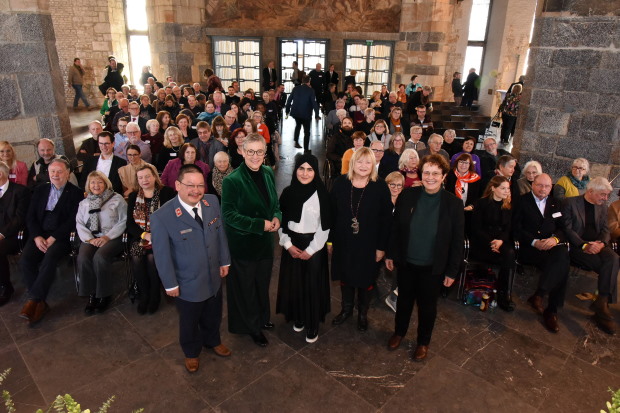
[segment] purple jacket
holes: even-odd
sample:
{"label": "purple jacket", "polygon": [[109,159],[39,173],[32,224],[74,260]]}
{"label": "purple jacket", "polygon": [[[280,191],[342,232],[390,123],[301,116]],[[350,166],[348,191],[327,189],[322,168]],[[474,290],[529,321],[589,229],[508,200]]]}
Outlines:
{"label": "purple jacket", "polygon": [[[182,163],[181,159],[177,158],[169,161],[165,167],[163,172],[161,176],[161,180],[163,184],[172,188],[175,189],[175,182],[177,179]],[[194,162],[203,172],[204,177],[205,181],[205,185],[207,185],[207,177],[210,171],[210,167],[206,164],[198,160]],[[208,193],[208,188],[205,186],[205,193]]]}

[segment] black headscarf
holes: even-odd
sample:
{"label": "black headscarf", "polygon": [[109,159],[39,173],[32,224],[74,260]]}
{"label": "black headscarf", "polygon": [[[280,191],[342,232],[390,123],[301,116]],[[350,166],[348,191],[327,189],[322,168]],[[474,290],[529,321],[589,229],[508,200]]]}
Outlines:
{"label": "black headscarf", "polygon": [[[329,229],[331,224],[330,215],[330,205],[328,193],[323,183],[320,178],[318,159],[314,156],[310,154],[298,155],[295,159],[295,167],[293,171],[290,185],[284,189],[280,197],[280,206],[283,218],[281,227],[285,233],[288,232],[288,221],[300,222],[304,203],[317,191],[320,205],[321,222],[321,226],[323,230]],[[315,172],[314,180],[309,183],[304,185],[297,179],[296,171],[303,163],[307,163],[312,167]]]}

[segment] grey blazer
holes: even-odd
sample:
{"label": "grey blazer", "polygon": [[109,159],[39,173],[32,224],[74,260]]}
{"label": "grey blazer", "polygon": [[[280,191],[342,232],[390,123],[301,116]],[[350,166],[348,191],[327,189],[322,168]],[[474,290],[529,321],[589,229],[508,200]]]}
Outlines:
{"label": "grey blazer", "polygon": [[[583,194],[581,196],[566,198],[563,209],[563,217],[566,235],[572,246],[581,247],[586,241],[581,238],[585,228],[585,200]],[[598,235],[598,240],[608,244],[610,239],[610,234],[607,222],[607,205],[595,205],[595,224]]]}
{"label": "grey blazer", "polygon": [[197,222],[181,205],[178,196],[169,201],[151,215],[150,221],[155,262],[163,286],[167,289],[179,286],[181,299],[192,302],[199,302],[204,301],[213,296],[219,291],[221,284],[221,278],[219,272],[219,267],[229,265],[231,261],[223,223],[221,216],[219,202],[216,196],[207,194],[201,202],[202,211],[203,229]]}

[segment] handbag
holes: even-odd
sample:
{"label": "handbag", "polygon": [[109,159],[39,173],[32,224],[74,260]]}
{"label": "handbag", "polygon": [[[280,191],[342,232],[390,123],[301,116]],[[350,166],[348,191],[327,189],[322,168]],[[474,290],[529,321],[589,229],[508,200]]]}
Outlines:
{"label": "handbag", "polygon": [[479,306],[482,301],[482,297],[485,293],[489,295],[489,301],[495,301],[497,288],[497,277],[495,272],[490,268],[482,268],[478,270],[468,270],[465,275],[465,283],[463,295],[463,304],[475,306]]}

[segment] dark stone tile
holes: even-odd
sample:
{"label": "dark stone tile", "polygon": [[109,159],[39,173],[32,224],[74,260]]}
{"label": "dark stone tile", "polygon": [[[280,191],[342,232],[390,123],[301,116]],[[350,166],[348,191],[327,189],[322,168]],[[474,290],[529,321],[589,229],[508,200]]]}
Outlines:
{"label": "dark stone tile", "polygon": [[495,385],[506,392],[528,401],[532,406],[537,407],[543,402],[545,393],[549,391],[550,381],[559,374],[563,364],[569,355],[533,339],[523,334],[509,330],[496,340],[470,358],[462,367],[467,370]]}
{"label": "dark stone tile", "polygon": [[406,337],[399,349],[391,352],[387,350],[387,341],[392,334],[391,329],[380,332],[372,326],[367,333],[361,333],[356,330],[355,324],[347,322],[323,336],[315,345],[304,348],[301,354],[325,370],[329,374],[375,407],[380,407],[423,367],[424,363],[413,362],[410,358],[410,353],[415,345]]}
{"label": "dark stone tile", "polygon": [[41,43],[29,43],[27,44],[6,44],[0,45],[0,74],[13,74],[18,72],[25,73],[44,73],[50,70],[47,54],[47,50],[45,44]]}
{"label": "dark stone tile", "polygon": [[49,74],[32,74],[26,75],[22,74],[18,75],[18,81],[21,93],[25,116],[32,116],[36,115],[49,114],[52,109],[56,107],[56,103],[54,97],[54,90],[50,83],[50,75]]}
{"label": "dark stone tile", "polygon": [[191,412],[204,413],[213,411],[206,401],[201,396],[202,392],[197,392],[189,386],[185,378],[178,376],[162,359],[159,355],[154,353],[115,371],[105,377],[102,382],[89,384],[72,392],[72,396],[84,406],[88,406],[91,410],[99,406],[111,396],[115,397],[110,411],[131,412],[143,407],[145,412]]}
{"label": "dark stone tile", "polygon": [[383,411],[453,412],[459,411],[516,412],[534,411],[534,409],[524,401],[496,387],[492,384],[445,359],[441,355],[430,360],[425,367],[394,396],[384,406]]}
{"label": "dark stone tile", "polygon": [[[269,333],[265,333],[270,343],[266,348],[257,347],[249,336],[229,334],[223,326],[221,332],[222,343],[231,349],[233,355],[228,358],[221,358],[211,351],[205,349],[200,356],[201,367],[197,373],[191,374],[191,380],[188,380],[190,386],[200,394],[207,394],[209,405],[216,406],[229,398],[231,394],[236,393],[295,353],[291,349]],[[174,372],[182,377],[190,377],[184,366],[184,355],[178,343],[173,343],[158,351]]]}
{"label": "dark stone tile", "polygon": [[423,43],[421,49],[423,51],[438,51],[439,49],[439,44],[437,43]]}
{"label": "dark stone tile", "polygon": [[39,14],[28,14],[24,13],[22,14],[18,14],[18,18],[21,35],[23,41],[55,41],[55,36],[52,22],[51,15]]}
{"label": "dark stone tile", "polygon": [[169,302],[162,297],[162,301],[159,310],[154,314],[149,314],[141,315],[137,313],[136,304],[131,304],[129,300],[116,307],[132,326],[138,334],[144,338],[153,348],[157,350],[173,343],[178,343],[178,327],[179,329],[178,315],[176,308],[173,302]]}
{"label": "dark stone tile", "polygon": [[598,329],[592,320],[587,324],[585,333],[575,344],[573,354],[576,357],[592,365],[610,372],[620,377],[620,338],[617,336],[610,336]]}
{"label": "dark stone tile", "polygon": [[588,83],[588,90],[592,93],[610,94],[620,89],[620,70],[616,69],[617,70],[603,69],[591,69]]}
{"label": "dark stone tile", "polygon": [[18,20],[18,16],[14,14],[0,14],[0,41],[4,42],[11,43],[19,42],[20,38],[19,24]]}
{"label": "dark stone tile", "polygon": [[246,411],[256,412],[287,411],[341,411],[370,412],[375,410],[371,405],[345,387],[344,385],[335,380],[326,372],[299,355],[295,355],[279,366],[271,370],[242,391],[233,395],[230,399],[217,407],[223,411],[237,412]]}
{"label": "dark stone tile", "polygon": [[96,383],[98,378],[119,368],[152,352],[152,348],[136,333],[122,316],[117,311],[110,311],[102,316],[89,318],[66,328],[54,332],[39,340],[33,340],[20,347],[34,378],[45,397],[49,400],[57,394],[63,394],[87,383]]}
{"label": "dark stone tile", "polygon": [[8,376],[2,385],[2,390],[9,391],[14,402],[32,406],[43,407],[46,403],[22,357],[22,355],[16,346],[12,345],[8,347],[3,347],[0,351],[0,371],[11,370]]}
{"label": "dark stone tile", "polygon": [[596,366],[570,356],[561,372],[550,379],[550,390],[544,402],[540,407],[540,412],[563,411],[568,411],[576,413],[590,413],[606,408],[605,402],[611,400],[611,395],[608,391],[608,388],[616,389],[620,388],[620,378]]}
{"label": "dark stone tile", "polygon": [[554,51],[552,62],[553,66],[577,68],[589,68],[598,67],[602,56],[602,52],[594,50],[572,49],[560,49]]}

